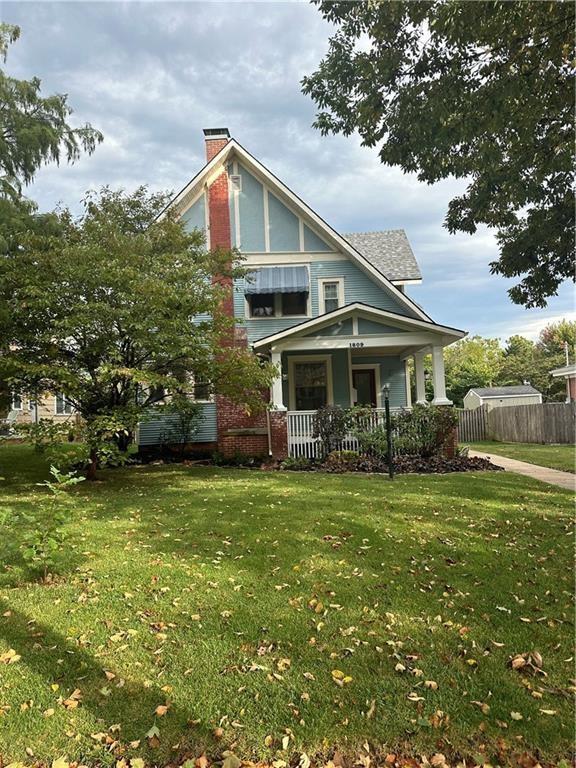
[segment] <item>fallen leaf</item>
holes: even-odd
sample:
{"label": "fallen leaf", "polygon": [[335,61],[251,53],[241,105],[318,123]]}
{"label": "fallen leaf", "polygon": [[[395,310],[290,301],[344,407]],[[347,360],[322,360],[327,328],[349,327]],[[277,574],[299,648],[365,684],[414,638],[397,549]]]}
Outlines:
{"label": "fallen leaf", "polygon": [[15,650],[11,648],[6,652],[0,655],[0,663],[9,664],[17,663],[21,659],[21,655],[17,654]]}

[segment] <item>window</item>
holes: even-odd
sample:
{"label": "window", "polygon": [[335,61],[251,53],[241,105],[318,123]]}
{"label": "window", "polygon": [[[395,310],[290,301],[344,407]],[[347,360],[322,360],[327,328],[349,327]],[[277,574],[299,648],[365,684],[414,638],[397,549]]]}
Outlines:
{"label": "window", "polygon": [[249,297],[250,317],[271,317],[275,316],[275,294],[252,294]]}
{"label": "window", "polygon": [[307,362],[293,362],[294,402],[296,410],[315,410],[327,404],[329,400],[328,391],[328,365],[326,360],[320,361],[314,361]]}
{"label": "window", "polygon": [[23,405],[23,401],[22,396],[18,393],[13,393],[12,397],[11,408],[13,410],[22,410]]}
{"label": "window", "polygon": [[323,314],[337,309],[344,304],[344,298],[343,281],[341,277],[334,279],[323,279],[319,280],[319,293],[320,313]]}
{"label": "window", "polygon": [[193,392],[195,401],[209,401],[211,398],[211,391],[210,384],[206,382],[201,382],[199,381],[194,383]]}
{"label": "window", "polygon": [[281,300],[282,316],[307,315],[307,298],[308,294],[305,292],[296,292],[294,293],[285,293],[281,294]]}
{"label": "window", "polygon": [[251,294],[247,296],[250,317],[255,318],[275,317],[306,316],[308,311],[308,292],[302,291],[300,292],[274,293],[264,294]]}
{"label": "window", "polygon": [[56,407],[55,411],[57,415],[69,415],[74,413],[74,407],[64,394],[60,393],[56,395]]}

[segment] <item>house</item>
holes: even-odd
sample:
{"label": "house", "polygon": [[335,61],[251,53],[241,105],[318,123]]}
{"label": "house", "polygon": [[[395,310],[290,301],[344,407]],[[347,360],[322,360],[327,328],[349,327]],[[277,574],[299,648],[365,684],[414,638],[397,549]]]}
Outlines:
{"label": "house", "polygon": [[76,412],[72,405],[63,394],[55,394],[46,393],[34,399],[28,398],[17,393],[13,393],[10,407],[4,420],[10,428],[19,424],[36,423],[42,419],[61,423],[68,422],[73,423],[76,419]]}
{"label": "house", "polygon": [[[417,402],[425,402],[424,355],[432,353],[434,405],[452,405],[446,397],[443,348],[466,335],[464,331],[436,323],[405,291],[422,278],[404,230],[342,234],[336,231],[257,159],[229,135],[228,129],[205,129],[206,164],[170,203],[188,227],[204,231],[208,248],[239,248],[249,274],[228,284],[229,296],[224,308],[235,318],[235,344],[245,345],[277,366],[279,374],[270,391],[270,410],[254,418],[220,395],[203,403],[204,418],[196,443],[230,456],[235,453],[285,456],[297,442],[309,439],[313,412],[324,404],[383,406],[386,389],[392,409],[411,407],[408,359],[414,358]],[[170,431],[170,416],[141,423],[137,440],[141,446],[156,444]]]}
{"label": "house", "polygon": [[536,389],[528,384],[523,385],[481,388],[476,388],[470,389],[463,399],[464,408],[471,410],[484,405],[490,410],[494,408],[510,406],[538,404],[542,403],[542,394]]}
{"label": "house", "polygon": [[564,378],[566,381],[566,402],[568,403],[576,401],[576,362],[550,371],[553,378]]}

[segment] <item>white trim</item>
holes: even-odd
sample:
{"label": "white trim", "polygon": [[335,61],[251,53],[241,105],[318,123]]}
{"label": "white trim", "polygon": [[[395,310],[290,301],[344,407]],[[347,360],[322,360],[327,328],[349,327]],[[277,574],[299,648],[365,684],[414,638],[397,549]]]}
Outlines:
{"label": "white trim", "polygon": [[[239,198],[240,191],[235,188],[232,190],[235,222],[235,247],[241,249],[240,219]],[[233,168],[234,175],[239,175],[237,161],[234,161]]]}
{"label": "white trim", "polygon": [[573,363],[556,369],[551,370],[550,373],[553,377],[562,377],[571,378],[576,376],[576,364]]}
{"label": "white trim", "polygon": [[397,347],[402,350],[408,347],[422,346],[437,344],[438,338],[431,334],[419,333],[404,333],[402,334],[388,334],[384,336],[352,336],[338,335],[332,336],[300,337],[276,343],[279,349],[301,351],[323,349],[330,350],[350,348],[360,355],[367,350]]}
{"label": "white trim", "polygon": [[353,315],[352,318],[352,332],[354,336],[358,336],[359,334],[358,323],[358,319],[357,315]]}
{"label": "white trim", "polygon": [[205,235],[206,247],[209,252],[210,249],[210,232],[209,209],[209,191],[206,185],[203,189],[204,199],[205,217]]}
{"label": "white trim", "polygon": [[332,359],[332,355],[314,355],[288,356],[289,401],[290,405],[289,410],[296,411],[295,385],[294,368],[294,363],[311,362],[317,362],[322,361],[326,363],[327,391],[327,404],[332,405],[334,401],[333,394]]}
{"label": "white trim", "polygon": [[263,204],[264,226],[265,252],[270,252],[270,232],[269,209],[268,188],[263,185]]}
{"label": "white trim", "polygon": [[[277,333],[254,342],[254,348],[259,348],[300,333],[307,333],[318,326],[331,325],[335,320],[340,319],[344,316],[356,312],[372,317],[383,318],[391,321],[400,327],[405,326],[413,328],[424,329],[431,332],[442,333],[449,337],[446,344],[465,336],[466,332],[433,323],[403,316],[355,302],[327,314],[319,316],[299,325]],[[428,340],[421,343],[430,343]]]}
{"label": "white trim", "polygon": [[405,378],[406,400],[406,405],[408,409],[412,408],[411,383],[410,371],[408,358],[404,359],[405,373]]}
{"label": "white trim", "polygon": [[422,278],[412,279],[406,279],[398,280],[390,278],[391,282],[397,286],[412,285],[418,285],[423,283]]}
{"label": "white trim", "polygon": [[[187,196],[193,193],[195,187],[209,176],[219,164],[223,164],[233,150],[239,156],[243,164],[247,165],[249,170],[261,176],[267,184],[271,186],[280,197],[284,197],[295,210],[291,211],[297,216],[301,213],[313,223],[312,229],[322,232],[322,239],[331,241],[354,261],[382,287],[398,300],[400,304],[405,306],[422,319],[429,321],[429,316],[414,302],[408,297],[389,279],[378,270],[358,251],[354,248],[303,201],[234,139],[230,139],[226,145],[211,160],[166,207],[186,205]],[[162,212],[159,219],[166,213]]]}
{"label": "white trim", "polygon": [[[373,370],[375,377],[376,403],[377,409],[382,407],[380,373],[380,366],[378,363],[362,364],[358,364],[352,363],[351,374],[356,370]],[[351,387],[350,394],[350,401],[352,407],[354,405],[353,398],[353,387]],[[353,377],[351,376],[352,381],[353,383]]]}
{"label": "white trim", "polygon": [[345,305],[344,277],[335,277],[333,278],[318,278],[318,292],[319,314],[320,315],[326,314],[324,288],[325,284],[336,283],[337,285],[337,293],[338,309]]}
{"label": "white trim", "polygon": [[304,252],[305,250],[304,231],[304,223],[301,217],[300,216],[298,220],[299,222],[299,248],[300,252]]}
{"label": "white trim", "polygon": [[280,266],[285,265],[296,265],[299,263],[304,263],[334,261],[341,261],[345,262],[349,261],[348,257],[338,253],[308,252],[299,252],[295,251],[289,252],[278,252],[270,251],[268,254],[262,251],[258,252],[246,252],[242,251],[243,266],[256,264]]}

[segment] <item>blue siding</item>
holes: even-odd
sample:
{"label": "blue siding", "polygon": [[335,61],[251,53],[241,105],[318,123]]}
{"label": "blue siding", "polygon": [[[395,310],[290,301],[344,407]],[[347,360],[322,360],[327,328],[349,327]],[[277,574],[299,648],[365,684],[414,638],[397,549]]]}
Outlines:
{"label": "blue siding", "polygon": [[300,248],[299,241],[299,220],[282,202],[271,193],[268,193],[268,202],[270,233],[270,249],[272,252],[291,251],[298,252]]}
{"label": "blue siding", "polygon": [[333,249],[304,223],[304,250],[307,252],[321,252],[330,251]]}
{"label": "blue siding", "polygon": [[358,330],[360,334],[373,335],[402,333],[404,330],[400,328],[387,325],[365,318],[359,317],[358,322]]}
{"label": "blue siding", "polygon": [[244,252],[256,252],[265,251],[263,186],[257,179],[240,165],[239,172],[242,178],[242,190],[239,194],[240,236],[241,244],[235,243]]}
{"label": "blue siding", "polygon": [[[405,364],[397,356],[364,355],[360,356],[353,355],[352,360],[352,367],[356,364],[370,364],[379,365],[381,387],[388,383],[390,387],[390,404],[392,408],[406,407]],[[343,407],[350,407],[350,376],[348,362],[348,350],[342,349],[329,352],[322,351],[298,352],[298,351],[283,353],[282,358],[283,373],[289,373],[288,361],[289,357],[304,357],[308,355],[327,354],[331,355],[334,403]],[[290,408],[289,393],[289,381],[283,380],[283,396],[285,405]],[[384,399],[381,392],[382,404]]]}
{"label": "blue siding", "polygon": [[304,335],[307,337],[324,337],[329,336],[352,335],[353,331],[353,326],[351,318],[343,321],[339,321],[321,329],[320,329]]}
{"label": "blue siding", "polygon": [[191,231],[195,228],[205,232],[206,226],[205,211],[206,213],[205,200],[205,196],[201,195],[199,199],[183,214],[181,218],[187,231]]}
{"label": "blue siding", "polygon": [[[364,355],[360,356],[354,355],[352,359],[352,367],[356,364],[379,364],[380,370],[380,382],[381,388],[388,383],[390,387],[389,395],[390,401],[390,406],[393,408],[407,407],[406,390],[405,363],[398,357],[392,356]],[[382,405],[384,402],[384,397],[381,391]]]}
{"label": "blue siding", "polygon": [[[161,408],[158,408],[158,418],[151,418],[139,424],[138,439],[138,445],[158,445],[162,442],[169,442],[169,438],[171,425],[175,423],[177,417],[173,414],[162,415]],[[216,442],[217,438],[216,415],[216,407],[215,403],[206,403],[202,405],[203,417],[199,424],[198,432],[193,437],[193,442]]]}
{"label": "blue siding", "polygon": [[[312,317],[317,317],[319,313],[318,286],[318,278],[344,277],[345,303],[362,302],[383,309],[409,316],[415,316],[409,309],[401,305],[390,295],[377,285],[354,264],[347,260],[328,260],[310,263],[311,287],[311,305]],[[235,315],[247,329],[249,343],[261,338],[290,328],[303,322],[306,318],[283,318],[245,319],[244,288],[244,278],[235,280]],[[379,329],[378,333],[384,332]]]}

